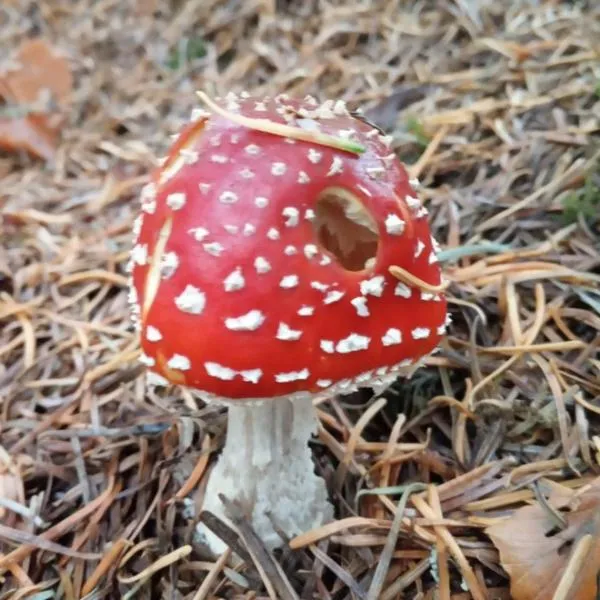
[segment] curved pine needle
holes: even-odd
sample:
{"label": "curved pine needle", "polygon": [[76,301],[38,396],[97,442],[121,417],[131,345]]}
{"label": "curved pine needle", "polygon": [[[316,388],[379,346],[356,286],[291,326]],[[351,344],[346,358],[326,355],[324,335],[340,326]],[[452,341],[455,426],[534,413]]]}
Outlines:
{"label": "curved pine needle", "polygon": [[438,286],[429,283],[416,276],[405,269],[397,265],[392,265],[387,269],[393,277],[406,284],[417,288],[423,291],[433,293],[442,293],[449,287],[450,283],[448,282],[444,282]]}
{"label": "curved pine needle", "polygon": [[222,108],[213,101],[202,91],[195,92],[201,100],[213,111],[223,117],[242,126],[274,135],[296,139],[334,148],[344,151],[356,154],[361,154],[367,150],[363,145],[353,141],[299,128],[270,121],[266,119],[259,119],[247,117],[233,113]]}

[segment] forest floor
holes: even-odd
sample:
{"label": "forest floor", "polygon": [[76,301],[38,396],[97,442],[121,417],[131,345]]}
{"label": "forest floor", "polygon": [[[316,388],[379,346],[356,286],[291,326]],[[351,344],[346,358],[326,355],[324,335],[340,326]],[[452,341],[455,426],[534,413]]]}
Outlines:
{"label": "forest floor", "polygon": [[[0,290],[0,599],[151,598],[198,600],[203,598],[448,599],[596,599],[600,556],[600,148],[600,4],[594,1],[340,0],[78,0],[5,0],[0,8]],[[140,188],[197,102],[196,89],[223,95],[232,90],[345,99],[394,137],[395,151],[420,181],[434,233],[441,245],[453,323],[441,348],[410,381],[399,381],[378,398],[366,391],[320,403],[321,431],[313,446],[319,472],[325,476],[336,508],[336,523],[291,540],[288,548],[269,558],[241,526],[237,542],[243,561],[228,565],[202,555],[193,538],[204,484],[224,439],[225,412],[176,387],[160,392],[147,388],[129,315],[126,270]]]}

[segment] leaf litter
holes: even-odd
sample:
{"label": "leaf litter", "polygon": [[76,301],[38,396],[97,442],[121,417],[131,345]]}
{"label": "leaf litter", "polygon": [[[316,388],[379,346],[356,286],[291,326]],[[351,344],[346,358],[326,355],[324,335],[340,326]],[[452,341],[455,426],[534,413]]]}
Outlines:
{"label": "leaf litter", "polygon": [[[0,453],[0,598],[160,598],[182,600],[210,598],[421,598],[425,599],[528,598],[530,584],[550,573],[547,598],[586,600],[593,591],[598,546],[597,509],[600,464],[600,319],[597,308],[600,277],[600,238],[596,207],[600,129],[598,50],[600,7],[594,2],[410,2],[371,0],[359,3],[233,0],[35,3],[13,0],[0,6],[0,44],[3,48],[0,123],[12,125],[0,138]],[[336,521],[290,540],[288,547],[269,556],[236,505],[229,506],[236,529],[201,511],[203,487],[224,439],[224,412],[184,389],[146,390],[137,344],[129,323],[125,270],[139,191],[148,173],[197,102],[196,89],[222,95],[231,90],[343,98],[393,138],[396,153],[420,179],[433,229],[442,246],[454,324],[441,349],[408,381],[399,381],[378,398],[366,391],[317,404],[321,427],[313,445],[317,469],[326,479],[336,507]],[[204,557],[192,538],[199,518],[230,542],[238,559]],[[543,542],[548,554],[534,553],[532,540]],[[516,530],[531,532],[526,544],[520,538]]]}

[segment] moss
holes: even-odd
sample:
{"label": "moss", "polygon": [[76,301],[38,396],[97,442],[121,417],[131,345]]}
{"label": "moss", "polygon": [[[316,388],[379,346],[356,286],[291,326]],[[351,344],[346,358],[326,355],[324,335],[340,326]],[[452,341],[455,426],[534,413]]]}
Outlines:
{"label": "moss", "polygon": [[562,215],[564,220],[568,223],[572,223],[576,221],[581,217],[588,221],[596,221],[600,216],[600,170],[586,177],[584,185],[580,188],[571,192],[562,198],[562,203],[563,211]]}
{"label": "moss", "polygon": [[187,64],[195,60],[202,58],[206,55],[206,44],[204,40],[201,36],[192,36],[194,37],[182,39],[175,48],[173,48],[166,63],[167,68],[175,71],[183,67]]}

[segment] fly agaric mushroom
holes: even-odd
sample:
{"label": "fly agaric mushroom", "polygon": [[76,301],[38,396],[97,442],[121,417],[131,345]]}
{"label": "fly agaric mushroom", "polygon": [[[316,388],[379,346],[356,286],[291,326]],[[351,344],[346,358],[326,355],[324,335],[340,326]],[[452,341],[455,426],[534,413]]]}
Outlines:
{"label": "fly agaric mushroom", "polygon": [[[308,442],[318,426],[312,400],[371,386],[379,392],[400,375],[410,374],[421,358],[434,351],[445,331],[447,314],[442,277],[425,211],[405,170],[390,149],[390,140],[363,120],[350,114],[342,101],[319,104],[313,99],[293,100],[284,95],[257,99],[244,94],[214,101],[200,94],[210,110],[197,109],[143,192],[131,260],[131,304],[150,381],[155,384],[177,383],[199,391],[205,400],[228,404],[227,441],[208,482],[203,506],[225,519],[219,493],[243,503],[254,527],[269,549],[282,544],[277,529],[290,537],[320,525],[333,517],[324,481],[315,474]],[[199,530],[215,554],[225,549],[225,545],[201,525]]]}

